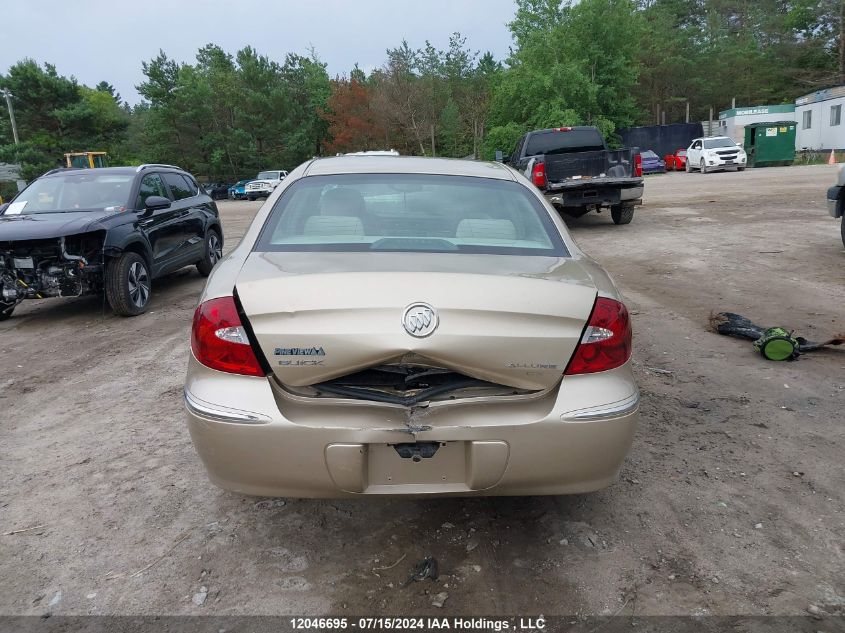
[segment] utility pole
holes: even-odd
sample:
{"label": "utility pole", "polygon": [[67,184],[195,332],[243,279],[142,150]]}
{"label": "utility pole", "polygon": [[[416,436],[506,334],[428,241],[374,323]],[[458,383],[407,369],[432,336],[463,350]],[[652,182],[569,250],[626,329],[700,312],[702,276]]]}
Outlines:
{"label": "utility pole", "polygon": [[688,123],[690,122],[690,103],[687,99],[686,106],[686,115],[685,122]]}
{"label": "utility pole", "polygon": [[4,88],[2,92],[5,97],[10,118],[14,141],[17,146],[19,144],[19,140],[15,117],[13,107],[11,100],[12,95],[8,89]]}

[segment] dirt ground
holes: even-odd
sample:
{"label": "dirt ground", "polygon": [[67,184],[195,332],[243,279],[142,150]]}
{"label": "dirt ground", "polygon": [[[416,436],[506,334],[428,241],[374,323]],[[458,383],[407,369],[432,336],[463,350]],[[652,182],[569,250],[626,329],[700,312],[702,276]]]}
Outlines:
{"label": "dirt ground", "polygon": [[[785,325],[812,339],[845,330],[845,257],[837,223],[826,214],[823,197],[836,172],[829,166],[766,169],[708,175],[677,173],[647,178],[645,203],[630,226],[615,227],[606,213],[569,222],[576,241],[614,275],[634,315],[636,371],[643,396],[641,426],[618,484],[596,494],[570,497],[481,499],[318,501],[245,498],[213,488],[193,450],[183,419],[181,398],[191,315],[204,280],[191,268],[156,283],[150,313],[129,320],[112,316],[99,298],[26,302],[0,329],[0,534],[37,526],[28,531],[0,536],[0,614],[577,614],[801,614],[811,605],[833,613],[845,610],[845,414],[845,350],[820,351],[792,363],[764,362],[746,342],[717,336],[706,329],[710,311],[735,310],[765,325]],[[241,236],[259,203],[220,203],[229,248]],[[439,559],[441,579],[403,586],[412,565],[428,554]],[[440,591],[449,594],[442,609],[431,605]]]}

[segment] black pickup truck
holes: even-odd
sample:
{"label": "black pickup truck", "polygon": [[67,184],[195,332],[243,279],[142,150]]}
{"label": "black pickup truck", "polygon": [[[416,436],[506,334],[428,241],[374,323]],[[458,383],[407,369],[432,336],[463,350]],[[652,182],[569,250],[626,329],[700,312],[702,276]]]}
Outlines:
{"label": "black pickup truck", "polygon": [[638,150],[628,148],[609,151],[599,130],[595,127],[580,126],[534,130],[522,136],[511,155],[504,158],[505,163],[520,171],[540,189],[548,200],[560,211],[577,218],[591,211],[609,207],[614,224],[626,224],[632,222],[635,206],[641,204],[644,187]]}

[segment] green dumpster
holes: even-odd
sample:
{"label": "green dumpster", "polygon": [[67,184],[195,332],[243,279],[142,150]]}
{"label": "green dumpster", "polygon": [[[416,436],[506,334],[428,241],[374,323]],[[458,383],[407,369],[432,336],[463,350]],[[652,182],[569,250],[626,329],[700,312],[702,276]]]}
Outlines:
{"label": "green dumpster", "polygon": [[794,162],[795,150],[796,121],[781,121],[779,122],[759,122],[747,124],[744,129],[744,148],[747,154],[749,167],[761,167],[783,165],[790,165]]}

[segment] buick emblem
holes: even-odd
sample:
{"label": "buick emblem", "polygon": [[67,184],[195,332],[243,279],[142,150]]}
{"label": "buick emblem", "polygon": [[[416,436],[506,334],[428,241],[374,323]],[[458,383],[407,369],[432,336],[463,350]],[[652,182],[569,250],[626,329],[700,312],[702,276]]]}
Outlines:
{"label": "buick emblem", "polygon": [[419,338],[423,338],[432,334],[438,326],[439,320],[436,311],[430,305],[423,303],[414,303],[407,307],[403,313],[402,322],[404,329],[412,336]]}

